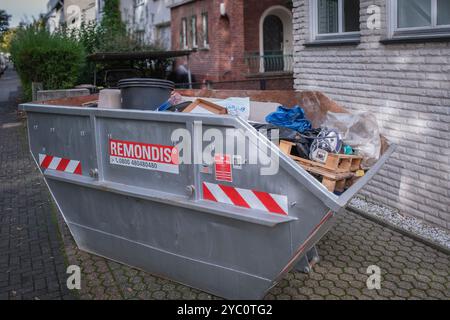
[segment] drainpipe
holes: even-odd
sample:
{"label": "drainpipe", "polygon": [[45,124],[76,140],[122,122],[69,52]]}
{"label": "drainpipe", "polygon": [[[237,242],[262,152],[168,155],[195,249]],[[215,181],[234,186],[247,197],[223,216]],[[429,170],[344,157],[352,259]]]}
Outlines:
{"label": "drainpipe", "polygon": [[190,68],[190,58],[188,54],[187,56],[187,61],[188,77],[189,85],[189,89],[192,89],[192,76]]}

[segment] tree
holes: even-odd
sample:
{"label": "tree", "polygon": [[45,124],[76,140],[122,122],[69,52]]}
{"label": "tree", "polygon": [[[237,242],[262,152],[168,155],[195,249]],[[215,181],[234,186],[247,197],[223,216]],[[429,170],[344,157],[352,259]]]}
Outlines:
{"label": "tree", "polygon": [[11,15],[8,15],[6,11],[2,9],[0,9],[0,37],[2,36],[4,32],[8,31],[9,27],[9,20],[11,19]]}
{"label": "tree", "polygon": [[102,19],[101,24],[102,29],[107,33],[117,35],[122,35],[126,34],[126,28],[121,18],[120,5],[120,0],[105,0],[104,11]]}
{"label": "tree", "polygon": [[10,50],[11,42],[16,33],[18,29],[16,28],[12,28],[7,31],[3,33],[2,37],[0,39],[0,51],[5,52],[10,52]]}

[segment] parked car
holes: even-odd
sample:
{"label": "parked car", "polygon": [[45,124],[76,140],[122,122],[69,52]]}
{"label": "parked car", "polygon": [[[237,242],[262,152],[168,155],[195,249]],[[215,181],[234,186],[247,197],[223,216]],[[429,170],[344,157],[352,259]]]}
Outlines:
{"label": "parked car", "polygon": [[0,54],[0,75],[2,75],[7,68],[7,61],[4,55],[2,54]]}

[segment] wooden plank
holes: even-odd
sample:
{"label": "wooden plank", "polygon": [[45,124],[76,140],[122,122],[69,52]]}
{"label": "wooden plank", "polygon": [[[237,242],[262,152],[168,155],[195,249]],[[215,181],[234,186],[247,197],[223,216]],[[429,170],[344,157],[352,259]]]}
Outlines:
{"label": "wooden plank", "polygon": [[359,170],[361,166],[362,160],[362,158],[356,158],[352,159],[352,164],[350,169],[352,172],[355,171]]}
{"label": "wooden plank", "polygon": [[[321,163],[316,161],[309,160],[294,156],[289,156],[293,159],[303,164],[303,165],[319,167],[332,171],[334,171],[339,170],[333,166],[326,164]],[[349,171],[348,169],[347,171]]]}
{"label": "wooden plank", "polygon": [[331,170],[335,170],[338,169],[339,163],[339,159],[335,154],[329,153],[324,164],[324,167]]}
{"label": "wooden plank", "polygon": [[195,109],[198,107],[203,109],[211,113],[216,114],[228,114],[227,109],[223,107],[203,99],[198,98],[191,104],[185,109],[184,108],[183,113],[190,113]]}
{"label": "wooden plank", "polygon": [[98,104],[99,101],[97,100],[91,100],[93,101],[89,101],[82,104],[83,108],[85,106],[96,104]]}
{"label": "wooden plank", "polygon": [[329,179],[326,177],[325,176],[322,180],[322,184],[326,187],[328,191],[333,192],[334,192],[336,185],[336,181],[334,180]]}
{"label": "wooden plank", "polygon": [[346,185],[346,181],[348,180],[344,179],[342,180],[340,180],[336,182],[336,185],[334,191],[343,192],[345,191]]}
{"label": "wooden plank", "polygon": [[353,155],[339,154],[332,154],[330,155],[336,156],[342,159],[362,159],[362,157],[357,155]]}
{"label": "wooden plank", "polygon": [[303,168],[308,172],[323,176],[336,181],[353,177],[355,173],[349,172],[344,173],[332,172],[331,171],[321,168],[312,166],[312,167],[302,165]]}
{"label": "wooden plank", "polygon": [[285,154],[289,156],[291,156],[292,151],[292,147],[296,145],[295,144],[291,142],[283,140],[281,142],[280,140],[280,145],[279,147],[281,151]]}
{"label": "wooden plank", "polygon": [[[342,173],[357,171],[359,168],[362,159],[354,159],[348,158],[340,159],[336,157],[329,162],[325,164],[319,162],[306,159],[291,155],[288,154],[292,159],[306,166],[317,167],[323,168],[333,172]],[[352,170],[352,166],[358,169]],[[284,144],[283,148],[288,148]],[[356,161],[355,165],[352,161]],[[288,153],[282,151],[286,154]],[[335,162],[335,160],[339,160]]]}
{"label": "wooden plank", "polygon": [[345,172],[350,171],[352,163],[352,159],[348,158],[340,158],[339,157],[338,166],[337,170],[341,172]]}

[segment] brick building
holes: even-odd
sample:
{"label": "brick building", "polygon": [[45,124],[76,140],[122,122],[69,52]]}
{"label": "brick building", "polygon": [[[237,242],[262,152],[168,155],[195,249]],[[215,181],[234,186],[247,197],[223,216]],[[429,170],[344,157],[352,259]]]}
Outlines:
{"label": "brick building", "polygon": [[299,90],[320,90],[350,109],[361,111],[369,111],[375,114],[384,135],[399,146],[389,162],[363,192],[366,196],[399,209],[406,214],[413,215],[428,222],[450,229],[450,22],[450,0],[360,0],[293,0],[294,29],[294,66],[295,88]]}
{"label": "brick building", "polygon": [[226,82],[221,84],[214,83],[213,87],[259,89],[261,85],[269,89],[292,89],[293,84],[292,75],[292,51],[293,47],[291,1],[278,0],[204,0],[178,1],[174,0],[171,5],[172,50],[197,49],[190,57],[190,68],[197,82]]}

